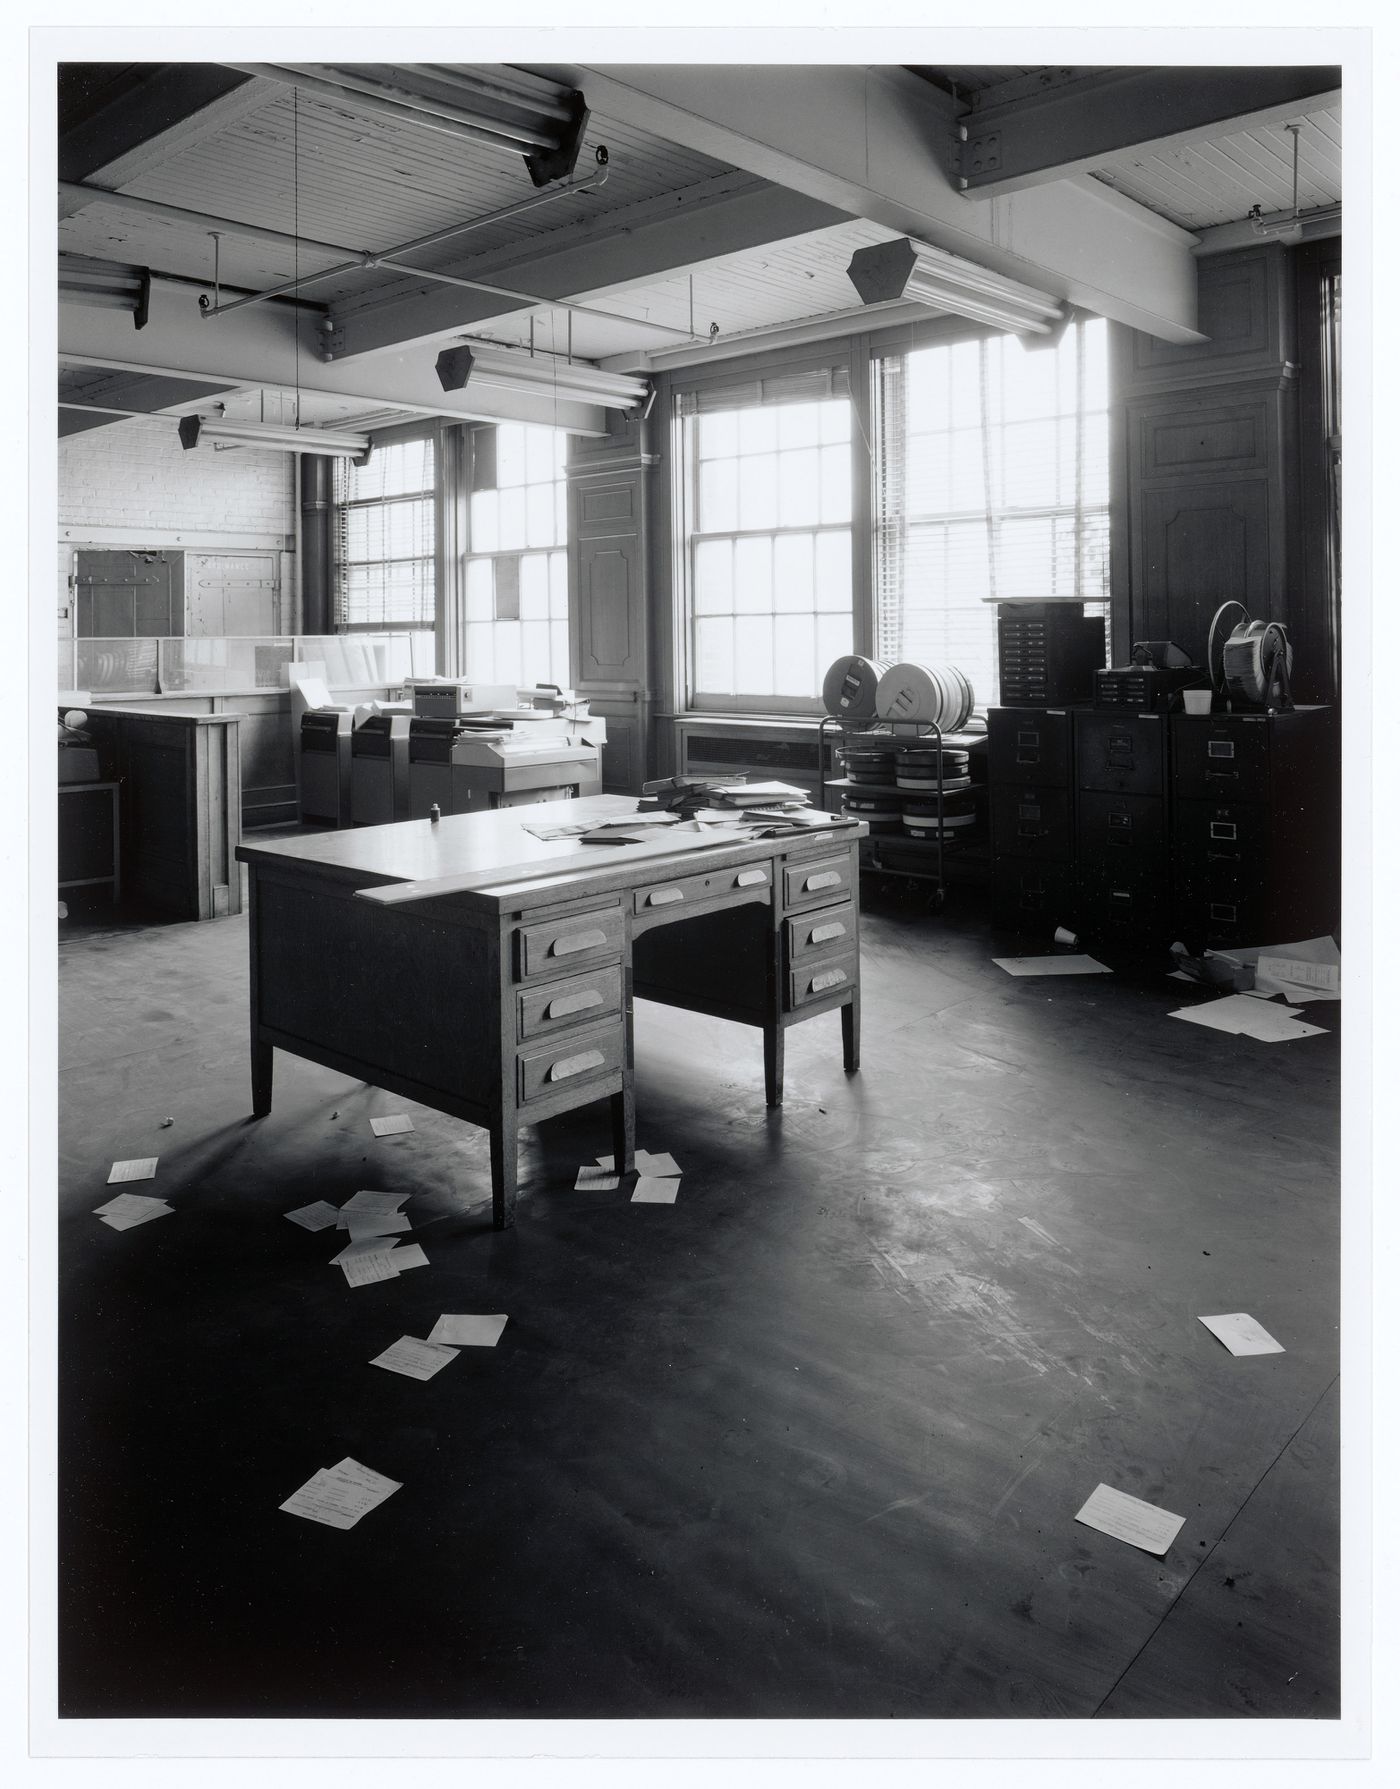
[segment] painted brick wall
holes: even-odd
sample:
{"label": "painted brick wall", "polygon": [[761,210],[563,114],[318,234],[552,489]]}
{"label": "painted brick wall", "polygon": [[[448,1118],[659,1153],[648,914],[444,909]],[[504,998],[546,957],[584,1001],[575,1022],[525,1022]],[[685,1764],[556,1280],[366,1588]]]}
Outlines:
{"label": "painted brick wall", "polygon": [[247,448],[219,451],[205,443],[188,452],[180,446],[172,419],[132,419],[62,439],[58,445],[58,630],[60,641],[71,637],[69,577],[73,548],[88,545],[212,548],[269,547],[286,552],[293,546],[295,459],[291,454]]}

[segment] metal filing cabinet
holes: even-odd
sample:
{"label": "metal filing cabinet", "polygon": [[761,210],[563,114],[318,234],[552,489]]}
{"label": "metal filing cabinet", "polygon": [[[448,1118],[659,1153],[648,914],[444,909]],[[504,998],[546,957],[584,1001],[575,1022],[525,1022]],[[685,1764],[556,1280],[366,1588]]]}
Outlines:
{"label": "metal filing cabinet", "polygon": [[1220,714],[1172,717],[1173,834],[1175,869],[1175,928],[1192,949],[1287,941],[1331,932],[1338,922],[1339,858],[1338,744],[1334,710],[1315,706],[1283,714]]}
{"label": "metal filing cabinet", "polygon": [[1171,921],[1167,794],[1168,723],[1165,714],[1081,709],[1075,716],[1077,800],[1076,804],[1077,922],[1090,935],[1130,942],[1166,941]]}
{"label": "metal filing cabinet", "polygon": [[992,848],[992,903],[995,923],[1013,929],[1047,932],[1070,919],[1074,905],[1074,738],[1072,713],[1063,709],[993,708],[988,715],[988,774],[990,789]]}

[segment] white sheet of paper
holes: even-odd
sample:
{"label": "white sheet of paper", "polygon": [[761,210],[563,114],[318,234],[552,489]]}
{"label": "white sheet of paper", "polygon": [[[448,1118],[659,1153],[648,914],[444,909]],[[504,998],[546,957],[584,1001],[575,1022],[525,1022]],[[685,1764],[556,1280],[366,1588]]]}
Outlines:
{"label": "white sheet of paper", "polygon": [[507,1314],[442,1314],[429,1333],[428,1342],[454,1347],[465,1346],[495,1347],[508,1320]]}
{"label": "white sheet of paper", "polygon": [[410,1219],[405,1212],[386,1212],[381,1213],[365,1212],[353,1212],[348,1215],[346,1227],[352,1242],[378,1236],[396,1235],[410,1230]]}
{"label": "white sheet of paper", "polygon": [[1197,979],[1181,970],[1174,970],[1168,973],[1168,979],[1172,979],[1189,982],[1193,982]]}
{"label": "white sheet of paper", "polygon": [[1244,1312],[1212,1316],[1202,1316],[1198,1320],[1219,1339],[1233,1355],[1248,1356],[1286,1352],[1284,1348],[1253,1318]]}
{"label": "white sheet of paper", "polygon": [[410,1132],[414,1129],[413,1121],[405,1114],[396,1114],[385,1117],[370,1119],[371,1128],[376,1138]]}
{"label": "white sheet of paper", "polygon": [[635,1153],[635,1165],[640,1172],[653,1177],[679,1177],[682,1171],[669,1152],[656,1153],[639,1149]]}
{"label": "white sheet of paper", "polygon": [[1275,1030],[1260,1032],[1246,1031],[1246,1035],[1254,1036],[1257,1041],[1272,1043],[1284,1041],[1291,1041],[1306,1037],[1327,1034],[1325,1028],[1300,1020],[1291,1020],[1286,1022],[1286,1028],[1282,1026]]}
{"label": "white sheet of paper", "polygon": [[1164,1556],[1186,1519],[1102,1483],[1101,1482],[1076,1515],[1076,1520],[1155,1555]]}
{"label": "white sheet of paper", "polygon": [[331,1258],[330,1264],[340,1264],[347,1260],[373,1253],[388,1251],[397,1248],[397,1239],[375,1235],[350,1241],[336,1256]]}
{"label": "white sheet of paper", "polygon": [[427,1257],[420,1244],[412,1243],[397,1249],[392,1257],[396,1270],[400,1272],[409,1269],[423,1267],[429,1264]]}
{"label": "white sheet of paper", "polygon": [[102,1215],[100,1221],[117,1231],[124,1231],[166,1215],[172,1214],[173,1208],[160,1201],[156,1201],[147,1206],[139,1209],[125,1209]]}
{"label": "white sheet of paper", "polygon": [[401,1483],[374,1472],[347,1456],[335,1467],[319,1471],[279,1506],[281,1510],[346,1531],[400,1487]]}
{"label": "white sheet of paper", "polygon": [[283,1214],[287,1219],[310,1231],[318,1231],[337,1224],[339,1214],[337,1208],[325,1201],[318,1201]]}
{"label": "white sheet of paper", "polygon": [[1256,986],[1284,992],[1286,996],[1301,1000],[1340,1000],[1340,963],[1318,963],[1261,953],[1256,965]]}
{"label": "white sheet of paper", "polygon": [[1175,1010],[1169,1016],[1232,1034],[1245,1033],[1261,1041],[1294,1035],[1285,1022],[1298,1018],[1298,1009],[1271,1005],[1243,994],[1232,994],[1193,1006]]}
{"label": "white sheet of paper", "polygon": [[632,1196],[632,1202],[666,1203],[673,1204],[676,1200],[679,1187],[679,1180],[640,1176]]}
{"label": "white sheet of paper", "polygon": [[348,1257],[340,1263],[349,1287],[355,1288],[397,1278],[399,1270],[389,1250],[379,1249]]}
{"label": "white sheet of paper", "polygon": [[1062,955],[1016,958],[992,958],[995,964],[1014,976],[1051,976],[1106,973],[1113,973],[1109,968],[1088,955],[1076,953]]}
{"label": "white sheet of paper", "polygon": [[431,1339],[423,1340],[408,1336],[403,1336],[371,1361],[371,1365],[423,1381],[428,1380],[457,1357],[454,1348],[435,1344]]}
{"label": "white sheet of paper", "polygon": [[405,1204],[411,1195],[372,1190],[357,1191],[340,1209],[342,1217],[354,1212],[366,1212],[397,1211]]}
{"label": "white sheet of paper", "polygon": [[116,1184],[155,1178],[157,1168],[158,1158],[141,1158],[113,1162],[106,1184]]}
{"label": "white sheet of paper", "polygon": [[136,1211],[151,1207],[161,1207],[171,1209],[167,1201],[160,1197],[127,1193],[123,1192],[93,1210],[97,1216],[127,1211]]}
{"label": "white sheet of paper", "polygon": [[600,1166],[596,1167],[582,1166],[578,1169],[573,1190],[600,1191],[616,1190],[620,1184],[620,1177],[608,1167]]}

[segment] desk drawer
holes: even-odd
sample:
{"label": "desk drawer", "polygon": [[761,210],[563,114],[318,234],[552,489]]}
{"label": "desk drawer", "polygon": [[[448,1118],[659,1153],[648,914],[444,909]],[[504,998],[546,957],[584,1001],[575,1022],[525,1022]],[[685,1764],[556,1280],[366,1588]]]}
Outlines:
{"label": "desk drawer", "polygon": [[799,917],[788,918],[784,923],[787,936],[789,962],[795,966],[804,959],[849,952],[856,940],[856,921],[854,904],[847,903],[838,907],[818,910]]}
{"label": "desk drawer", "polygon": [[784,904],[788,910],[820,904],[829,904],[849,898],[852,892],[853,870],[851,854],[847,851],[838,856],[810,859],[784,865]]}
{"label": "desk drawer", "polygon": [[677,877],[635,890],[633,896],[633,912],[638,915],[710,901],[735,890],[770,886],[773,877],[769,863],[750,863],[707,874]]}
{"label": "desk drawer", "polygon": [[580,915],[570,914],[517,929],[517,978],[523,979],[547,972],[558,974],[585,967],[602,960],[621,956],[623,937],[623,916],[620,906]]}
{"label": "desk drawer", "polygon": [[624,1026],[619,1022],[607,1030],[559,1039],[534,1051],[522,1052],[517,1059],[518,1104],[524,1106],[535,1100],[554,1095],[563,1089],[586,1089],[590,1084],[616,1075],[622,1069],[625,1046]]}
{"label": "desk drawer", "polygon": [[596,969],[586,975],[522,990],[517,994],[518,1035],[521,1040],[554,1032],[564,1027],[596,1022],[621,1012],[621,968],[615,964]]}
{"label": "desk drawer", "polygon": [[791,1011],[832,996],[844,993],[855,987],[858,975],[857,960],[853,952],[841,957],[828,959],[820,958],[812,960],[790,970],[788,977],[788,997],[787,1010]]}

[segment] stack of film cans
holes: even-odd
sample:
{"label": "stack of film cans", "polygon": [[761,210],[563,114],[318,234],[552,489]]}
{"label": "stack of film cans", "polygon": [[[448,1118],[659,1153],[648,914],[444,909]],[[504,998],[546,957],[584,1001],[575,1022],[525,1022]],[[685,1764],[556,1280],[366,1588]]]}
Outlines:
{"label": "stack of film cans", "polygon": [[[872,836],[902,837],[917,842],[950,841],[977,824],[978,812],[967,752],[928,745],[897,747],[882,743],[862,742],[845,748],[846,777],[851,785],[842,795],[846,812],[868,824]],[[938,776],[940,755],[942,759],[942,802],[940,811]]]}

